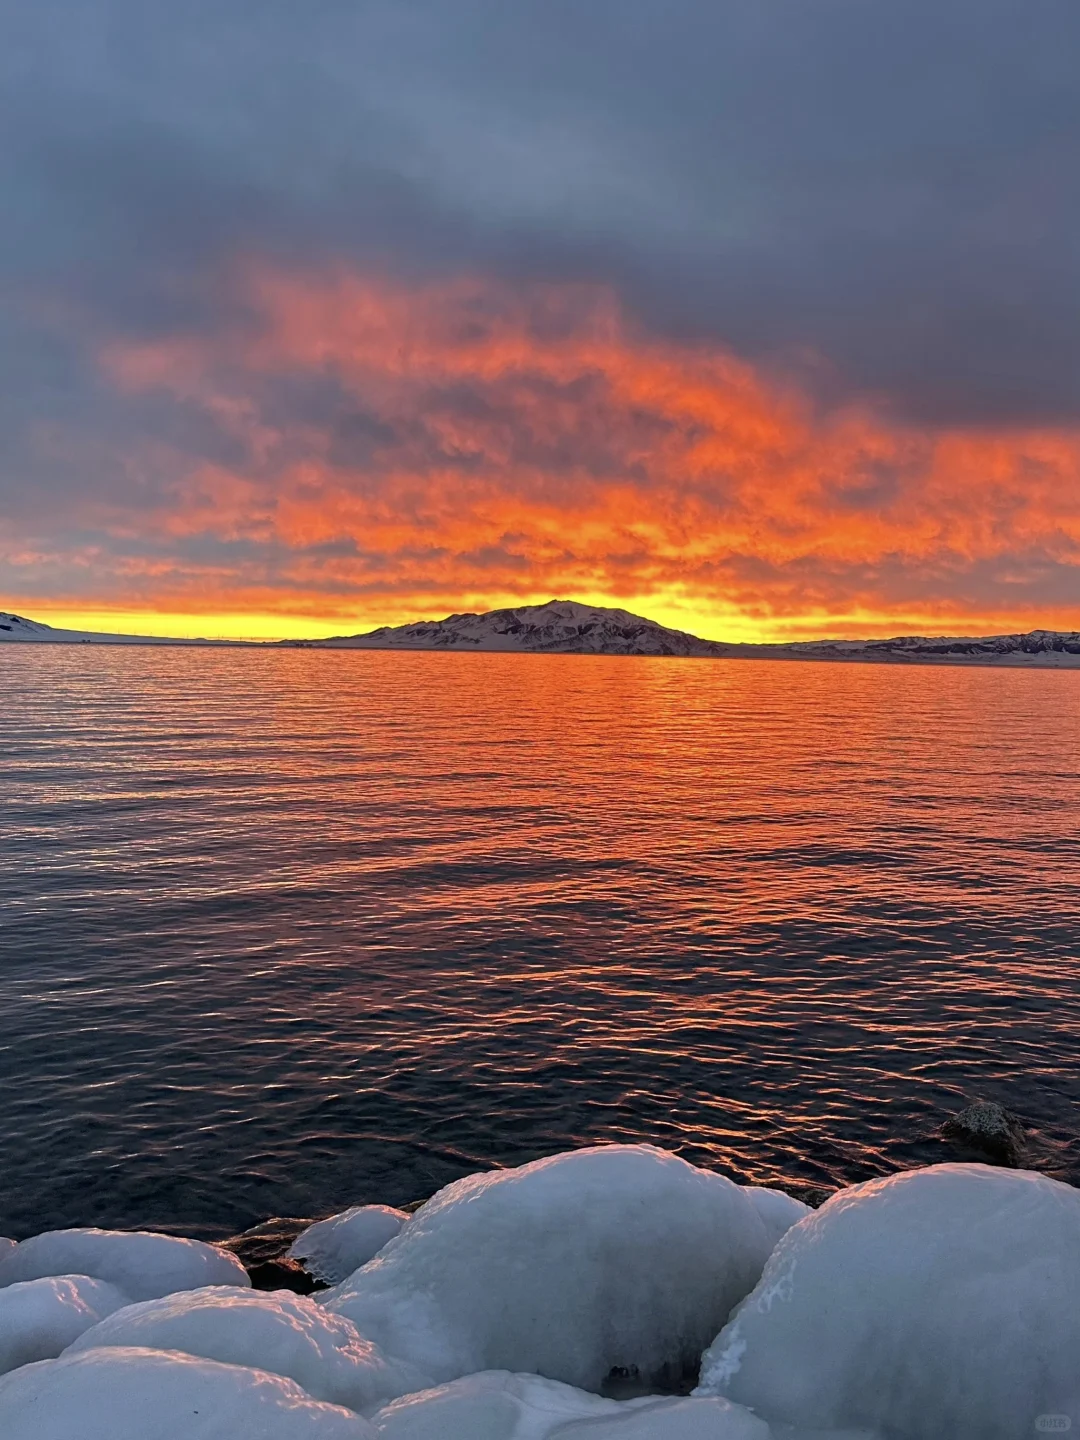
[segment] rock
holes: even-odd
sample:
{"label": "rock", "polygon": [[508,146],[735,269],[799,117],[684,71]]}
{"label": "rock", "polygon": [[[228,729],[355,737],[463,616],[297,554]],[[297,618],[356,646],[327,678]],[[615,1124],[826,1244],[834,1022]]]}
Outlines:
{"label": "rock", "polygon": [[1024,1152],[1025,1134],[1023,1125],[1017,1116],[996,1102],[976,1102],[944,1122],[940,1130],[944,1137],[976,1150],[998,1163],[1013,1168],[1019,1167]]}
{"label": "rock", "polygon": [[220,1243],[237,1257],[246,1268],[254,1289],[267,1291],[284,1289],[303,1296],[328,1287],[287,1254],[296,1238],[312,1224],[309,1219],[297,1217],[274,1217]]}
{"label": "rock", "polygon": [[830,1199],[836,1192],[836,1188],[824,1186],[789,1184],[786,1188],[786,1192],[789,1196],[813,1209],[818,1209]]}
{"label": "rock", "polygon": [[246,1267],[253,1289],[264,1291],[288,1290],[299,1295],[308,1295],[329,1288],[327,1282],[318,1279],[306,1271],[298,1261],[287,1257],[250,1264]]}
{"label": "rock", "polygon": [[231,1238],[218,1242],[224,1248],[228,1249],[246,1266],[277,1259],[285,1255],[296,1238],[313,1223],[310,1219],[297,1217],[273,1217]]}

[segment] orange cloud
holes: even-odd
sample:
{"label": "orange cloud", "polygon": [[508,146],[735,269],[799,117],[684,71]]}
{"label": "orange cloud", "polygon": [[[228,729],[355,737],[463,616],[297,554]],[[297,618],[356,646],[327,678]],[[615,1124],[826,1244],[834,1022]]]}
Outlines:
{"label": "orange cloud", "polygon": [[564,594],[625,605],[708,634],[744,638],[936,628],[982,630],[1045,624],[1080,625],[1080,433],[1073,431],[933,431],[901,426],[870,405],[821,416],[805,397],[717,350],[661,341],[633,329],[608,291],[573,285],[514,288],[477,279],[409,288],[354,274],[296,275],[252,265],[241,277],[249,318],[219,333],[141,344],[114,342],[101,355],[111,382],[132,396],[154,392],[204,416],[242,458],[227,464],[172,444],[124,458],[134,476],[169,473],[155,504],[134,511],[117,502],[88,502],[86,510],[111,555],[116,606],[237,616],[237,628],[272,628],[275,614],[350,627]]}

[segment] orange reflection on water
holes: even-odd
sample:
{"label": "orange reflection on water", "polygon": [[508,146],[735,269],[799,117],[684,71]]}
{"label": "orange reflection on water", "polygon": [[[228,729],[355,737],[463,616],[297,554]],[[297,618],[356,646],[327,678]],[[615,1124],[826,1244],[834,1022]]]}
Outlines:
{"label": "orange reflection on water", "polygon": [[[469,1168],[603,1139],[654,1140],[745,1179],[790,1184],[848,1181],[953,1154],[935,1134],[939,1121],[974,1094],[1003,1100],[1036,1126],[1039,1165],[1070,1176],[1080,969],[1077,952],[1080,673],[980,669],[435,653],[98,651],[25,647],[9,659],[8,749],[0,761],[0,795],[16,852],[36,855],[9,877],[1,1010],[9,1018],[10,1116],[27,1142],[11,1149],[28,1202],[55,1208],[64,1175],[106,1164],[112,1145],[134,1160],[101,1181],[112,1205],[146,1206],[152,1188],[137,1156],[164,1156],[162,1206],[179,1171],[209,1177],[186,1224],[243,1200],[256,1214],[307,1213],[369,1196],[398,1204]],[[92,1084],[99,1129],[84,1136],[76,1119]],[[96,1220],[177,1218],[102,1210]]]}

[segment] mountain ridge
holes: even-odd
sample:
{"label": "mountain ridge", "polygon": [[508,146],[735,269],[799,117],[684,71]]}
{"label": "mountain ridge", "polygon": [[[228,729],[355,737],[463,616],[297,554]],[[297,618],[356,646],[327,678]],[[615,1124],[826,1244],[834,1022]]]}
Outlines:
{"label": "mountain ridge", "polygon": [[461,612],[436,621],[419,621],[354,635],[272,642],[211,640],[114,634],[59,629],[12,613],[0,612],[0,643],[86,643],[169,646],[261,646],[273,648],[407,650],[628,655],[694,658],[749,658],[894,663],[976,664],[1080,668],[1080,632],[1040,630],[985,636],[933,636],[903,635],[885,639],[833,639],[765,644],[710,641],[615,607],[591,606],[578,601],[552,600],[540,605],[526,605],[483,612]]}

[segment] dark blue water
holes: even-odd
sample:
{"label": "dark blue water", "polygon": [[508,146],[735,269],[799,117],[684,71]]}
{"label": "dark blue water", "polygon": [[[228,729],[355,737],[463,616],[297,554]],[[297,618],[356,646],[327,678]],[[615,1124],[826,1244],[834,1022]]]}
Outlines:
{"label": "dark blue water", "polygon": [[956,1155],[935,1131],[967,1098],[1001,1099],[1032,1127],[1032,1162],[1064,1178],[1080,1179],[1080,673],[579,657],[13,647],[0,651],[3,715],[0,770],[0,1232],[18,1236],[61,1224],[147,1225],[220,1236],[275,1213],[313,1215],[363,1201],[417,1200],[463,1172],[599,1140],[648,1139],[747,1181],[827,1186]]}

